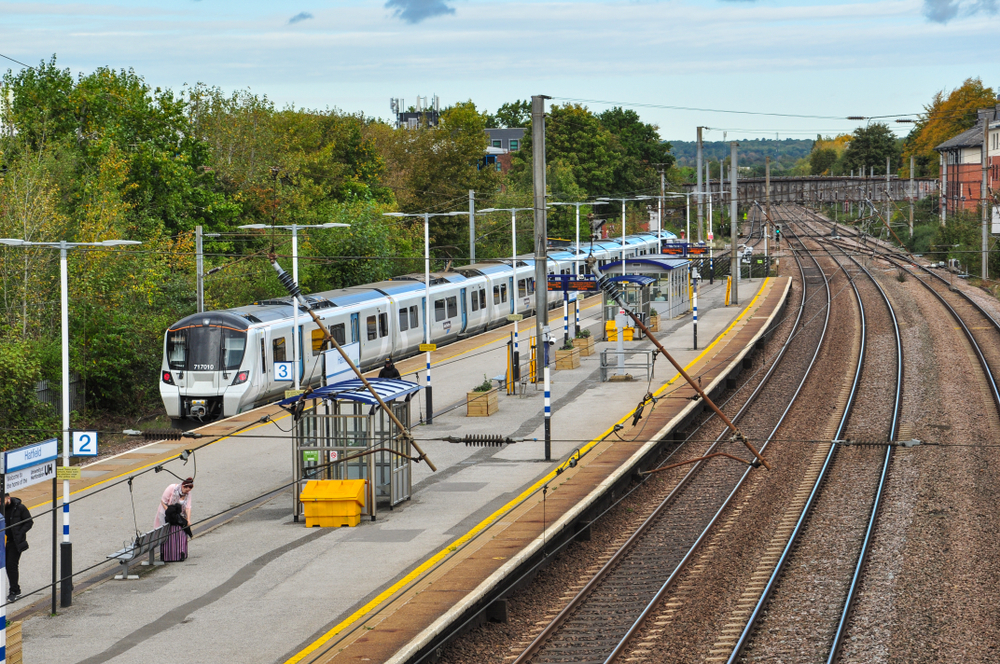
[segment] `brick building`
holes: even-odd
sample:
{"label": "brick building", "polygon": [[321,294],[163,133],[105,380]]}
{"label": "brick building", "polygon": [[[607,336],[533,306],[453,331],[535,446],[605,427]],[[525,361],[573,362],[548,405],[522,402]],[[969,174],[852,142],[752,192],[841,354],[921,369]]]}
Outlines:
{"label": "brick building", "polygon": [[489,139],[489,144],[482,163],[482,167],[492,167],[505,172],[510,169],[512,153],[519,150],[523,141],[525,128],[489,128],[485,130]]}
{"label": "brick building", "polygon": [[982,196],[982,154],[985,123],[989,123],[988,151],[988,194],[1000,190],[1000,103],[993,108],[979,110],[976,126],[938,145],[935,149],[940,155],[940,167],[941,189],[949,213],[965,210],[972,211],[977,210]]}

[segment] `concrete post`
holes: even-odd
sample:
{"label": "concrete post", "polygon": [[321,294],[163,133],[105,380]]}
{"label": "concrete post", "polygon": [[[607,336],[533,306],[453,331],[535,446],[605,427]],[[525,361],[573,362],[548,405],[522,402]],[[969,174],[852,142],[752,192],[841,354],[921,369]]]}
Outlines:
{"label": "concrete post", "polygon": [[547,252],[546,181],[544,105],[545,96],[532,96],[533,185],[534,201],[535,267],[536,299],[536,368],[541,364],[544,381],[544,452],[546,461],[551,460],[551,423],[549,354],[548,350],[549,334],[547,300]]}
{"label": "concrete post", "polygon": [[737,182],[737,142],[733,141],[730,145],[731,153],[731,176],[730,181],[731,189],[730,212],[731,236],[731,272],[733,276],[732,283],[732,297],[731,301],[733,305],[739,305],[738,289],[740,270],[737,242],[738,213]]}
{"label": "concrete post", "polygon": [[703,127],[699,126],[697,129],[697,149],[696,160],[697,182],[696,186],[697,198],[697,214],[698,240],[702,242],[703,212],[703,207],[704,203],[702,194],[703,190],[702,167],[703,169],[703,139],[702,135]]}
{"label": "concrete post", "polygon": [[197,312],[200,313],[204,312],[204,277],[203,254],[203,230],[200,224],[196,228],[196,294]]}
{"label": "concrete post", "polygon": [[982,220],[982,263],[981,276],[984,281],[988,279],[989,272],[988,263],[988,247],[990,226],[988,196],[988,169],[989,165],[988,154],[989,125],[990,121],[988,116],[983,116],[984,128],[981,160],[982,166],[982,178],[980,196]]}
{"label": "concrete post", "polygon": [[915,197],[914,178],[915,156],[911,154],[910,161],[910,168],[909,173],[910,177],[909,182],[909,234],[912,239],[914,232],[914,211]]}
{"label": "concrete post", "polygon": [[470,236],[469,240],[470,262],[472,264],[476,263],[475,232],[475,194],[474,190],[469,190],[469,230]]}

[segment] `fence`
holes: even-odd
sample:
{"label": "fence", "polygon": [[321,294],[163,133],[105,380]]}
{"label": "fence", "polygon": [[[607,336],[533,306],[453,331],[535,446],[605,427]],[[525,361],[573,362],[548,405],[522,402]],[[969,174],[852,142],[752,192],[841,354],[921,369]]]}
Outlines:
{"label": "fence", "polygon": [[[59,412],[61,408],[61,392],[58,385],[51,387],[49,381],[41,381],[36,383],[35,387],[36,397],[39,402],[52,405],[55,410]],[[85,401],[83,391],[80,385],[79,376],[71,373],[69,382],[70,398],[70,411],[82,411]]]}

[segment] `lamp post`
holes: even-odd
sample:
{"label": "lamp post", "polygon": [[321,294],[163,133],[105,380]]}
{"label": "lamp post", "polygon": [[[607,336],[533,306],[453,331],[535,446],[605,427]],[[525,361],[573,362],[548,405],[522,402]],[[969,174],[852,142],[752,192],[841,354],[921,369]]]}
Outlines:
{"label": "lamp post", "polygon": [[[61,329],[62,379],[62,399],[63,467],[70,466],[71,441],[70,416],[68,305],[68,266],[67,255],[68,251],[78,247],[110,247],[142,244],[138,241],[126,240],[109,240],[98,242],[32,242],[19,239],[1,238],[0,243],[8,246],[58,248],[60,252]],[[61,571],[61,605],[66,608],[72,604],[72,546],[70,538],[70,517],[69,513],[70,485],[68,479],[63,482],[63,540],[60,547]],[[53,511],[57,507],[53,503]]]}
{"label": "lamp post", "polygon": [[[384,216],[399,217],[423,218],[424,224],[425,299],[424,312],[424,338],[425,344],[431,344],[430,327],[430,318],[432,307],[432,303],[430,299],[430,275],[429,238],[429,221],[430,217],[451,216],[458,216],[469,212],[460,212],[432,213],[409,213],[393,212],[383,213]],[[427,424],[433,424],[433,410],[431,368],[431,350],[426,351],[426,416],[425,420]]]}
{"label": "lamp post", "polygon": [[625,239],[626,233],[626,209],[625,205],[627,201],[647,200],[653,198],[650,196],[642,195],[642,196],[618,198],[616,197],[600,197],[596,200],[605,201],[621,201],[622,207],[622,243],[621,256],[623,275],[624,277],[626,273],[625,264],[625,253],[626,243]]}
{"label": "lamp post", "polygon": [[[593,201],[591,202],[554,202],[549,204],[556,206],[574,206],[576,209],[575,213],[576,229],[576,237],[574,257],[574,273],[579,277],[579,264],[578,257],[581,252],[580,245],[580,207],[584,205],[594,206],[608,204],[608,201]],[[579,309],[579,303],[577,303],[575,314],[575,334],[579,332],[580,328]]]}
{"label": "lamp post", "polygon": [[[521,211],[530,211],[535,208],[530,207],[523,207],[519,208],[488,208],[479,211],[485,213],[504,211],[509,211],[511,215],[512,241],[512,278],[511,292],[514,333],[513,355],[516,362],[519,357],[519,346],[517,312],[517,298],[514,293],[517,293],[517,272],[516,274],[517,260],[516,227],[516,212]],[[539,288],[538,283],[534,287]]]}
{"label": "lamp post", "polygon": [[[349,227],[349,224],[331,223],[312,225],[302,225],[298,224],[280,225],[252,224],[237,227],[243,229],[257,230],[278,228],[292,231],[292,262],[293,281],[297,284],[299,283],[297,267],[297,234],[299,229],[320,229]],[[302,371],[300,364],[300,333],[298,319],[299,304],[297,298],[293,296],[293,362],[295,366],[294,379],[294,390],[300,390],[300,375]]]}

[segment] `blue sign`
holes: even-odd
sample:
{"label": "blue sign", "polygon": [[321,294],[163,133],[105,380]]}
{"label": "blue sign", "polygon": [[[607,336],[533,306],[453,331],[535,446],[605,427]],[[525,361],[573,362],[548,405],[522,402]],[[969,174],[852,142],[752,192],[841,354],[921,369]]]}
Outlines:
{"label": "blue sign", "polygon": [[293,381],[293,370],[294,362],[274,362],[274,381]]}
{"label": "blue sign", "polygon": [[10,473],[25,468],[45,463],[58,458],[58,438],[53,438],[36,444],[3,453],[4,467],[3,472]]}

